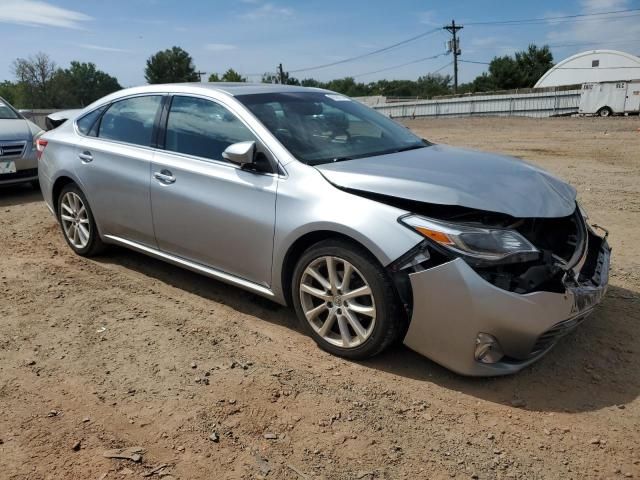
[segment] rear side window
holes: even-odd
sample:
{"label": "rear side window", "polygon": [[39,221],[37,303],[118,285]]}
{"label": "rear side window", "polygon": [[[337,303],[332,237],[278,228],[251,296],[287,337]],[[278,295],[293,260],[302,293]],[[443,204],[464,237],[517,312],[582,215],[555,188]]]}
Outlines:
{"label": "rear side window", "polygon": [[97,136],[97,121],[100,116],[107,106],[103,106],[99,108],[90,112],[82,117],[76,122],[78,130],[84,135],[89,136]]}
{"label": "rear side window", "polygon": [[208,159],[223,160],[222,153],[228,146],[234,143],[256,139],[247,127],[233,114],[220,104],[200,98],[183,96],[174,96],[168,116],[165,145],[165,149],[171,151],[192,155]]}
{"label": "rear side window", "polygon": [[154,96],[143,96],[126,99],[113,103],[104,114],[100,122],[98,137],[123,142],[144,146],[151,146],[153,129],[155,119],[163,97],[155,94]]}

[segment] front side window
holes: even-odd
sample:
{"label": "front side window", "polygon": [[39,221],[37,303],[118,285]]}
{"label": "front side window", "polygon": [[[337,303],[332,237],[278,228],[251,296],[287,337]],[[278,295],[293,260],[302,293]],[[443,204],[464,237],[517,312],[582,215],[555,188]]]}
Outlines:
{"label": "front side window", "polygon": [[251,132],[238,118],[223,106],[210,100],[186,96],[174,96],[169,112],[166,131],[165,148],[167,150],[214,160],[223,160],[222,153],[229,145],[244,141],[257,140]]}
{"label": "front side window", "polygon": [[1,98],[0,99],[0,119],[20,119],[21,117],[12,107]]}
{"label": "front side window", "polygon": [[426,147],[430,144],[416,136],[406,128],[373,110],[347,97],[329,92],[288,92],[284,93],[273,93],[240,95],[235,97],[249,108],[252,112],[298,160],[311,165],[373,156]]}
{"label": "front side window", "polygon": [[100,122],[98,137],[143,146],[151,146],[153,130],[155,118],[162,101],[162,96],[154,95],[128,98],[113,103],[104,114]]}

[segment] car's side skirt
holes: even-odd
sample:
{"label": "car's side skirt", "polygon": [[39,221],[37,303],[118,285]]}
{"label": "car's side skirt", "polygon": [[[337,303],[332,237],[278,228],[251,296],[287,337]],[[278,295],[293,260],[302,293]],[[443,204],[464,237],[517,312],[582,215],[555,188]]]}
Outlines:
{"label": "car's side skirt", "polygon": [[253,292],[265,297],[270,298],[274,296],[272,290],[266,287],[216,269],[208,267],[161,251],[114,235],[103,235],[106,242],[113,243],[135,250],[173,264],[224,282]]}

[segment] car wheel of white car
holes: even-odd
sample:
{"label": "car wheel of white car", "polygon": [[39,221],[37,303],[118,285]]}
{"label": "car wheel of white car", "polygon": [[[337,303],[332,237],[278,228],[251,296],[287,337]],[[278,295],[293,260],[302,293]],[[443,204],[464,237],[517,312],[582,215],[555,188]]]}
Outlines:
{"label": "car wheel of white car", "polygon": [[612,111],[609,107],[602,107],[602,108],[597,111],[599,112],[597,112],[600,117],[607,117],[611,116],[613,112]]}
{"label": "car wheel of white car", "polygon": [[98,254],[105,247],[99,236],[97,228],[90,208],[85,196],[79,188],[74,184],[68,184],[62,190],[58,199],[58,217],[65,239],[74,252],[82,256],[90,256]]}
{"label": "car wheel of white car", "polygon": [[404,313],[400,310],[395,288],[385,271],[371,255],[362,248],[341,240],[327,240],[314,245],[305,252],[297,264],[293,278],[292,296],[296,312],[304,328],[320,347],[336,355],[354,359],[366,358],[379,353],[395,341],[404,330],[406,322]]}

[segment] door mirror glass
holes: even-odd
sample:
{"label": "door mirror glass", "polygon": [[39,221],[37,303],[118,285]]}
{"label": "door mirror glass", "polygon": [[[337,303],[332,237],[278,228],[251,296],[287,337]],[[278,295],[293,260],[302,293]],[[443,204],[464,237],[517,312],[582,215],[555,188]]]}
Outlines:
{"label": "door mirror glass", "polygon": [[229,145],[222,153],[223,158],[233,163],[243,166],[254,163],[256,149],[256,145],[255,141],[243,141],[245,142],[240,142]]}

